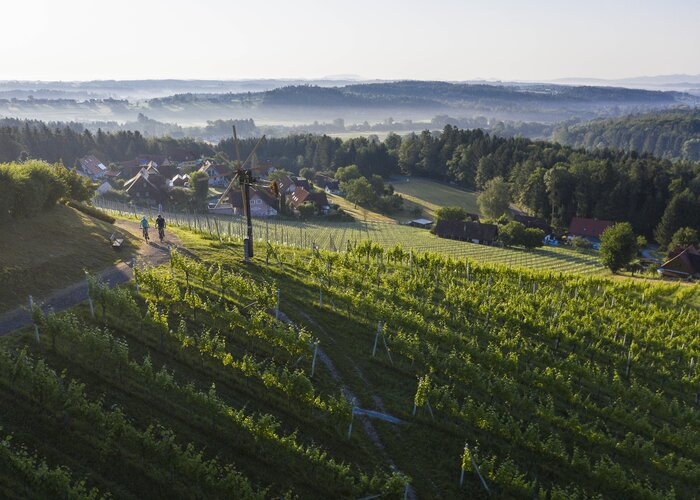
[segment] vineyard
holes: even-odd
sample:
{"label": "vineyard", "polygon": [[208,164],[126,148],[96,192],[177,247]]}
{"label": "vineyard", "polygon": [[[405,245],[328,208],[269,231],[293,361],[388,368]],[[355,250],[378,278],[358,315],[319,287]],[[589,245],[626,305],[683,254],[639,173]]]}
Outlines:
{"label": "vineyard", "polygon": [[[488,246],[440,238],[425,230],[392,223],[366,222],[325,222],[321,221],[307,222],[278,219],[257,219],[253,218],[253,234],[256,241],[309,249],[315,246],[321,249],[333,251],[344,250],[348,244],[353,246],[363,241],[372,241],[388,249],[398,244],[419,253],[430,252],[452,257],[466,257],[480,262],[587,275],[600,274],[606,272],[596,254],[557,247],[546,247],[529,251],[518,249]],[[181,227],[211,237],[215,236],[222,241],[242,241],[245,233],[243,218],[236,216],[207,216],[177,213],[165,213],[164,215],[171,225]],[[140,214],[157,215],[152,209],[134,207],[107,201],[96,201],[97,206],[115,215],[140,218]]]}
{"label": "vineyard", "polygon": [[241,263],[242,245],[200,229],[187,237],[187,250],[172,251],[169,265],[136,270],[133,285],[112,289],[90,278],[90,302],[62,314],[33,309],[34,327],[3,339],[0,351],[0,441],[0,491],[29,497],[206,498],[578,498],[695,498],[700,487],[700,380],[698,375],[700,312],[685,305],[694,287],[623,282],[550,271],[532,271],[385,246],[364,239],[338,252],[261,244],[253,264]]}

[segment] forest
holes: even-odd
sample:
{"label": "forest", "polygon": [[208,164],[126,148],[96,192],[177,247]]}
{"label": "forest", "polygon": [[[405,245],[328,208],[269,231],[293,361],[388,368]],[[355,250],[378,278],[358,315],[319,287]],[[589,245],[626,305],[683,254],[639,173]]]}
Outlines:
{"label": "forest", "polygon": [[591,149],[613,148],[642,153],[650,153],[661,158],[693,160],[700,160],[700,111],[695,108],[673,110],[626,116],[618,118],[600,119],[572,126],[563,125],[556,128],[553,134],[553,140],[570,146]]}

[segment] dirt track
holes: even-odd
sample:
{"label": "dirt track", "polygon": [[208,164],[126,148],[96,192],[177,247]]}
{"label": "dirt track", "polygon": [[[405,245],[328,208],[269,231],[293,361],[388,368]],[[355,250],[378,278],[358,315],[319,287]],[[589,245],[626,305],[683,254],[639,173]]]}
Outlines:
{"label": "dirt track", "polygon": [[[129,281],[133,278],[132,265],[145,266],[155,266],[167,261],[169,257],[169,245],[179,247],[181,242],[178,237],[166,231],[165,243],[154,242],[152,238],[148,244],[143,240],[139,223],[131,221],[119,220],[114,224],[124,231],[131,233],[140,244],[134,262],[121,262],[98,273],[99,278],[112,287]],[[81,280],[54,292],[44,298],[35,298],[45,311],[51,310],[60,311],[70,308],[87,299],[87,281]],[[8,312],[0,316],[0,335],[4,335],[31,323],[31,318],[27,305]],[[157,239],[157,232],[156,228],[151,228],[150,234]]]}

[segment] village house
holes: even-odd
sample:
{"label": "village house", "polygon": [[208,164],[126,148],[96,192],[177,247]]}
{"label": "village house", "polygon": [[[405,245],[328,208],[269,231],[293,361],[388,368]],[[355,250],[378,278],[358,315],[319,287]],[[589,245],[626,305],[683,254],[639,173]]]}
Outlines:
{"label": "village house", "polygon": [[304,189],[308,191],[311,191],[311,187],[308,179],[307,179],[303,177],[297,177],[294,181],[295,186],[299,188],[299,187]]}
{"label": "village house", "polygon": [[616,222],[610,221],[586,218],[574,217],[571,222],[568,230],[569,238],[574,237],[580,237],[588,240],[595,245],[599,245],[602,233],[608,228],[613,226]]}
{"label": "village house", "polygon": [[110,174],[107,166],[103,162],[93,155],[88,155],[78,160],[79,168],[79,173],[90,178],[93,182],[104,178]]}
{"label": "village house", "polygon": [[[276,198],[272,192],[266,188],[255,186],[250,186],[250,204],[251,216],[256,217],[267,217],[277,215],[276,202]],[[243,215],[244,213],[242,193],[240,189],[232,189],[229,193],[230,209],[234,215]]]}
{"label": "village house", "polygon": [[544,220],[536,217],[528,216],[524,214],[520,213],[513,213],[513,220],[522,224],[527,228],[541,229],[547,235],[552,233],[552,229],[550,225]]}
{"label": "village house", "polygon": [[286,175],[280,175],[277,179],[278,189],[279,187],[279,192],[285,194],[289,194],[293,193],[296,188],[296,186],[294,182],[289,176],[285,174]]}
{"label": "village house", "polygon": [[293,193],[288,198],[290,204],[295,210],[305,203],[312,203],[317,212],[325,214],[331,209],[325,192],[310,192],[303,188],[297,187]]}
{"label": "village house", "polygon": [[339,181],[329,176],[321,174],[315,174],[314,181],[315,185],[322,189],[329,194],[340,194]]}
{"label": "village house", "polygon": [[231,173],[228,166],[221,164],[214,164],[210,162],[205,162],[198,170],[207,174],[209,178],[208,181],[209,186],[218,187],[226,187],[230,182],[230,177]]}
{"label": "village house", "polygon": [[136,198],[145,198],[157,201],[163,200],[164,192],[162,178],[155,168],[143,168],[133,177],[125,182],[124,187],[125,192],[130,196]]}
{"label": "village house", "polygon": [[170,188],[177,187],[186,187],[189,182],[189,176],[185,174],[177,174],[171,178],[168,183]]}
{"label": "village house", "polygon": [[685,279],[700,278],[700,253],[691,245],[684,249],[678,249],[669,255],[669,259],[660,266],[657,271],[660,275],[665,277]]}
{"label": "village house", "polygon": [[498,234],[498,227],[493,224],[483,224],[478,222],[468,221],[454,221],[438,220],[434,227],[434,233],[439,237],[490,245],[496,242]]}

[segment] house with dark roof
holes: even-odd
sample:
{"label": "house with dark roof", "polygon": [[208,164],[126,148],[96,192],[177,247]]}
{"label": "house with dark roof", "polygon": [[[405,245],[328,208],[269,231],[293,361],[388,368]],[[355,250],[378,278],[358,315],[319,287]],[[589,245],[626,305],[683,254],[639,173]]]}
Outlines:
{"label": "house with dark roof", "polygon": [[221,164],[214,164],[210,162],[205,162],[198,170],[207,174],[209,178],[208,182],[209,186],[213,186],[226,187],[230,182],[231,176],[231,172],[228,166]]}
{"label": "house with dark roof", "polygon": [[170,187],[185,187],[189,182],[189,176],[185,174],[176,174],[176,175],[172,177],[168,183]]}
{"label": "house with dark roof", "polygon": [[695,247],[691,245],[684,249],[679,251],[672,252],[669,259],[660,266],[657,271],[660,275],[665,277],[687,279],[696,278],[700,278],[700,254]]}
{"label": "house with dark roof", "polygon": [[80,173],[88,177],[93,181],[104,178],[109,172],[108,167],[103,162],[93,155],[88,155],[81,158],[78,161]]}
{"label": "house with dark roof", "polygon": [[496,242],[498,234],[498,227],[493,224],[483,224],[479,222],[469,221],[460,221],[438,220],[434,227],[434,233],[439,237],[457,240],[490,245]]}
{"label": "house with dark roof", "polygon": [[277,179],[278,188],[280,193],[289,194],[293,193],[296,188],[296,186],[294,182],[288,175],[284,174],[285,175],[279,175]]}
{"label": "house with dark roof", "polygon": [[527,228],[531,228],[540,229],[544,231],[545,235],[551,234],[552,230],[551,226],[544,220],[536,217],[528,216],[524,214],[520,213],[516,213],[512,216],[514,220],[523,224]]}
{"label": "house with dark roof", "polygon": [[[256,217],[265,217],[277,215],[277,199],[269,189],[257,186],[250,186],[250,204],[251,216]],[[242,194],[240,189],[232,189],[229,193],[229,200],[233,214],[240,215],[244,215],[243,199]]]}
{"label": "house with dark roof", "polygon": [[339,185],[339,181],[332,177],[320,173],[315,175],[314,180],[315,185],[322,189],[327,193],[332,194],[340,194]]}
{"label": "house with dark roof", "polygon": [[615,222],[611,221],[577,217],[574,217],[570,224],[568,232],[570,237],[580,237],[585,238],[595,243],[599,243],[602,233],[608,228],[613,226]]}
{"label": "house with dark roof", "polygon": [[156,172],[154,167],[143,168],[133,177],[125,182],[124,187],[125,192],[132,197],[143,198],[148,198],[154,200],[161,200],[164,195],[164,186],[162,182],[162,177]]}
{"label": "house with dark roof", "polygon": [[296,187],[300,187],[308,191],[311,191],[310,183],[309,183],[308,179],[307,179],[303,177],[297,177],[294,181],[294,183]]}

